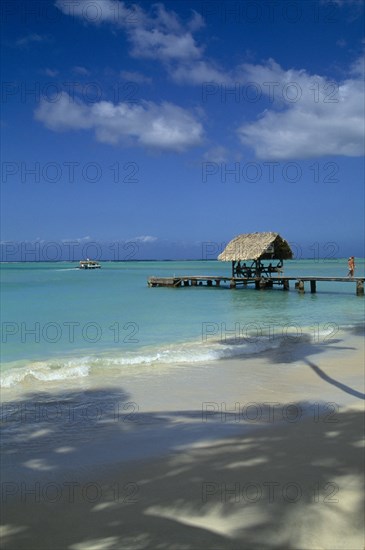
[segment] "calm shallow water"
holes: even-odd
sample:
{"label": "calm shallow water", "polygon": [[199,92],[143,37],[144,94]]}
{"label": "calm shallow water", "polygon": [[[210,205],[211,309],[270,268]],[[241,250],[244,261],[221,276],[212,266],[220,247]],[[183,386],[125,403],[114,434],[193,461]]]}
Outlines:
{"label": "calm shallow water", "polygon": [[[355,283],[317,283],[317,294],[298,295],[293,287],[289,293],[278,289],[263,291],[248,289],[229,290],[225,288],[147,288],[148,276],[195,275],[226,275],[230,273],[230,264],[213,261],[167,262],[104,262],[101,270],[89,271],[79,270],[76,263],[10,263],[1,265],[2,295],[2,384],[7,387],[19,384],[32,377],[42,383],[86,376],[112,369],[117,374],[125,366],[179,363],[200,363],[222,358],[255,353],[278,345],[280,339],[299,339],[307,335],[317,342],[328,343],[339,330],[354,327],[364,322],[364,299],[355,295]],[[347,274],[347,260],[305,260],[285,262],[285,275],[343,276]],[[364,260],[357,260],[356,276],[364,275]]]}

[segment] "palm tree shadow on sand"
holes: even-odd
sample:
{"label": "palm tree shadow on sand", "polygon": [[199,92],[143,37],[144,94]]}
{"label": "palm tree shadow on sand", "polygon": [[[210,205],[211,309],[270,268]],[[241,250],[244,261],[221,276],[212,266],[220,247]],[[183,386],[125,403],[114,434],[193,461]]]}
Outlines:
{"label": "palm tree shadow on sand", "polygon": [[[195,550],[199,548],[238,550],[362,548],[364,527],[363,492],[363,458],[362,436],[364,429],[363,411],[354,409],[325,414],[326,409],[311,410],[306,402],[290,403],[302,415],[266,422],[237,423],[237,415],[226,413],[224,423],[218,413],[203,421],[201,409],[150,413],[129,412],[134,396],[122,391],[105,388],[100,390],[60,394],[31,394],[21,402],[7,403],[3,445],[3,467],[6,475],[3,484],[3,547],[11,549],[40,550],[48,548],[78,550],[102,549],[151,550]],[[360,400],[365,397],[362,393],[332,378],[308,358],[323,351],[320,346],[306,342],[289,350],[287,346],[268,356],[275,363],[303,361],[324,381]],[[72,423],[56,415],[21,417],[21,410],[34,410],[34,403],[73,404],[76,411]],[[33,489],[28,496],[23,494],[21,482]],[[41,486],[36,499],[33,493],[37,481]],[[68,489],[73,483],[76,489],[72,500]],[[136,448],[140,453],[133,457]],[[86,406],[89,412],[83,415]]]}
{"label": "palm tree shadow on sand", "polygon": [[[303,362],[309,366],[321,379],[348,394],[363,400],[365,399],[365,394],[337,380],[329,375],[315,363],[309,359],[310,356],[322,354],[330,350],[332,353],[355,350],[355,348],[344,345],[339,345],[344,341],[341,339],[332,339],[329,344],[317,344],[312,342],[311,336],[302,334],[299,342],[293,341],[286,341],[278,349],[262,353],[272,363],[279,364]],[[363,333],[363,328],[359,328],[355,334],[359,334]]]}

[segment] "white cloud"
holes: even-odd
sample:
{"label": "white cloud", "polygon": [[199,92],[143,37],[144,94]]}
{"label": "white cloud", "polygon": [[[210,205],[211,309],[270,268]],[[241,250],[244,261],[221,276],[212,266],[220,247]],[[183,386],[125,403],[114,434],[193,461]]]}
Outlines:
{"label": "white cloud", "polygon": [[201,50],[197,46],[194,39],[190,33],[178,35],[161,31],[157,29],[151,29],[137,28],[129,35],[133,46],[131,53],[134,57],[140,57],[158,59],[162,61],[179,60],[185,60],[199,58],[201,54]]}
{"label": "white cloud", "polygon": [[138,6],[132,5],[129,9],[123,1],[115,0],[56,0],[55,6],[61,10],[66,15],[79,18],[84,22],[90,24],[99,24],[102,22],[108,22],[120,26],[126,26],[140,23],[144,17],[143,11]]}
{"label": "white cloud", "polygon": [[87,129],[92,128],[93,124],[89,115],[90,108],[77,100],[73,100],[66,92],[62,92],[57,98],[57,101],[53,102],[42,99],[39,106],[35,112],[35,118],[43,122],[47,128],[57,131],[62,131],[72,129]]}
{"label": "white cloud", "polygon": [[334,4],[340,7],[351,5],[362,5],[363,1],[364,0],[320,0],[320,4]]}
{"label": "white cloud", "polygon": [[195,85],[208,81],[226,82],[228,78],[224,73],[211,62],[202,60],[204,48],[198,45],[192,34],[204,26],[204,19],[196,10],[191,10],[191,17],[183,23],[174,11],[166,9],[162,3],[153,4],[148,12],[134,4],[128,8],[123,1],[113,0],[70,0],[57,0],[56,5],[62,12],[70,16],[79,18],[86,23],[92,24],[109,23],[124,30],[131,47],[130,53],[132,57],[152,59],[160,61],[174,81],[180,84],[187,83]]}
{"label": "white cloud", "polygon": [[361,56],[351,64],[350,69],[350,74],[355,77],[361,77],[364,81],[365,75],[365,60],[364,56]]}
{"label": "white cloud", "polygon": [[194,10],[191,11],[193,11],[193,15],[191,19],[188,24],[189,29],[193,32],[194,32],[205,26],[205,22],[203,17],[199,13]]}
{"label": "white cloud", "polygon": [[80,101],[72,98],[64,92],[53,102],[43,99],[35,112],[36,119],[43,122],[45,126],[55,131],[60,131],[86,129],[94,129],[97,141],[115,145],[119,144],[141,146],[150,149],[181,152],[193,146],[201,144],[203,140],[203,128],[200,122],[188,111],[176,105],[166,102],[159,104],[145,101],[138,104],[132,104],[124,102],[115,105],[107,101],[102,101],[87,106]]}
{"label": "white cloud", "polygon": [[76,242],[80,243],[90,241],[92,237],[88,236],[84,236],[86,237],[70,238],[66,239],[68,238],[61,239],[61,242],[64,243],[72,243]]}
{"label": "white cloud", "polygon": [[217,146],[213,147],[205,152],[203,156],[203,160],[207,162],[222,163],[227,162],[230,156],[230,151],[225,147],[221,146]]}
{"label": "white cloud", "polygon": [[81,76],[90,76],[91,72],[89,70],[82,66],[74,66],[72,69],[73,73],[77,74]]}
{"label": "white cloud", "polygon": [[146,76],[141,73],[137,72],[125,71],[121,71],[120,75],[124,80],[133,82],[141,84],[146,83],[150,84],[152,82],[152,78]]}
{"label": "white cloud", "polygon": [[211,63],[203,60],[197,60],[191,63],[181,64],[174,68],[170,67],[169,71],[172,78],[176,83],[182,84],[186,83],[189,84],[198,85],[209,82],[213,82],[223,84],[228,84],[232,82],[232,79],[230,75]]}
{"label": "white cloud", "polygon": [[360,62],[354,64],[351,69],[353,77],[338,83],[317,75],[310,75],[304,70],[291,70],[285,71],[271,59],[266,65],[243,65],[242,77],[256,83],[266,95],[272,94],[273,108],[265,110],[256,122],[241,125],[238,134],[243,144],[253,147],[258,158],[275,159],[311,158],[326,155],[361,156],[364,152],[364,81],[359,75],[361,68]]}
{"label": "white cloud", "polygon": [[26,47],[33,43],[37,43],[48,42],[50,38],[44,35],[40,35],[36,33],[32,33],[18,39],[16,42],[16,46],[22,47]]}
{"label": "white cloud", "polygon": [[175,60],[184,60],[200,58],[202,50],[197,45],[191,34],[203,26],[203,18],[193,10],[190,20],[184,25],[180,22],[178,15],[174,12],[166,10],[162,3],[153,4],[149,13],[134,4],[128,8],[124,2],[115,0],[76,0],[56,0],[56,6],[66,15],[77,17],[90,24],[99,24],[104,21],[124,29],[132,46],[131,54],[136,57],[157,59],[164,62]]}
{"label": "white cloud", "polygon": [[[188,64],[182,64],[170,72],[175,82],[197,84],[207,82],[213,82],[222,86],[238,86],[238,92],[242,92],[245,86],[253,86],[265,97],[269,99],[270,108],[266,109],[255,122],[242,124],[238,131],[241,142],[253,148],[258,158],[275,159],[309,158],[327,155],[362,156],[364,151],[364,59],[361,55],[350,67],[348,79],[338,82],[319,75],[311,75],[303,69],[299,70],[293,69],[285,70],[271,58],[264,64],[242,64],[231,71],[226,72],[206,61],[198,60]],[[221,156],[217,150],[217,159]]]}
{"label": "white cloud", "polygon": [[[260,64],[245,63],[229,70],[223,69],[204,56],[204,47],[198,44],[193,34],[205,24],[201,15],[193,10],[190,20],[183,22],[174,11],[168,10],[161,4],[154,4],[146,11],[133,3],[129,9],[123,1],[113,0],[93,0],[95,18],[87,8],[89,0],[75,0],[71,7],[75,9],[70,14],[70,0],[57,0],[56,5],[65,13],[81,18],[91,24],[97,24],[104,21],[124,30],[131,45],[131,56],[159,60],[174,83],[197,85],[212,82],[219,86],[255,86],[267,101],[269,107],[253,122],[246,122],[239,127],[238,134],[241,143],[253,147],[258,158],[277,159],[306,158],[328,155],[358,156],[363,154],[364,127],[363,123],[364,103],[363,65],[360,59],[351,66],[347,79],[338,83],[320,75],[312,75],[304,70],[291,69],[285,70],[273,60]],[[80,104],[72,106],[73,119],[58,106],[42,104],[38,112],[44,115],[44,123],[59,129],[63,127],[94,128],[98,140],[111,143],[126,141],[153,148],[180,150],[202,142],[203,129],[200,123],[188,112],[167,102],[159,105],[149,102],[133,105],[124,104],[114,105],[108,102],[101,102],[89,108]],[[338,6],[350,5],[357,6],[361,4],[356,0],[335,0]]]}
{"label": "white cloud", "polygon": [[140,57],[157,59],[163,62],[175,60],[182,60],[197,59],[201,57],[202,49],[198,47],[192,34],[193,30],[197,30],[202,24],[202,19],[195,11],[190,21],[184,26],[175,12],[166,10],[162,4],[154,4],[151,16],[146,14],[143,18],[139,20],[137,25],[128,27],[128,36],[132,46],[131,54],[135,57]]}
{"label": "white cloud", "polygon": [[363,0],[320,0],[320,4],[324,5],[325,9],[328,4],[329,13],[328,13],[331,18],[338,14],[334,14],[333,11],[333,6],[338,10],[342,10],[346,13],[339,13],[338,15],[343,18],[348,22],[352,22],[359,18],[363,16],[364,3]]}
{"label": "white cloud", "polygon": [[48,76],[52,78],[58,76],[59,72],[59,71],[55,69],[51,69],[48,68],[44,69],[43,73]]}
{"label": "white cloud", "polygon": [[162,3],[156,3],[154,6],[156,16],[154,19],[150,18],[150,25],[152,22],[153,26],[157,25],[161,28],[165,28],[174,33],[178,34],[181,30],[182,27],[179,21],[177,14],[173,11],[167,11]]}
{"label": "white cloud", "polygon": [[152,236],[148,235],[141,235],[143,236],[138,236],[131,239],[129,240],[143,243],[150,243],[154,242],[158,240],[157,237]]}

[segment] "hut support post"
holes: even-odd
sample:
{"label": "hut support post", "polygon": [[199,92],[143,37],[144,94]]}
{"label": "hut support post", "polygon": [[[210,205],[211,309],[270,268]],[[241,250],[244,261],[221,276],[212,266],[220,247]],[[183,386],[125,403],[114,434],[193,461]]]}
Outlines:
{"label": "hut support post", "polygon": [[316,293],[316,282],[317,281],[313,280],[311,282],[310,280],[310,285],[311,293]]}
{"label": "hut support post", "polygon": [[289,281],[287,280],[283,280],[283,290],[288,291],[289,291]]}
{"label": "hut support post", "polygon": [[232,279],[235,275],[235,261],[232,261]]}

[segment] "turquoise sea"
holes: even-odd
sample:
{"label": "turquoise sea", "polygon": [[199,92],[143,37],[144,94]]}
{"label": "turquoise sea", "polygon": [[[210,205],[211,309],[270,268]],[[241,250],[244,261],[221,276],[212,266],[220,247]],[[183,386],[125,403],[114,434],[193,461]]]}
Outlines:
{"label": "turquoise sea", "polygon": [[[1,382],[3,387],[19,387],[32,381],[45,390],[49,382],[62,384],[62,380],[84,378],[103,373],[117,377],[126,369],[142,365],[151,370],[159,365],[205,363],[223,358],[246,356],[276,347],[284,338],[293,342],[308,337],[322,345],[329,344],[339,331],[351,330],[364,323],[364,298],[355,295],[355,283],[317,283],[317,293],[300,295],[295,291],[293,282],[289,293],[278,289],[257,291],[251,288],[233,290],[211,287],[147,288],[148,276],[195,275],[226,275],[230,273],[230,264],[216,261],[130,261],[126,262],[103,262],[100,270],[79,270],[76,263],[5,263],[1,264],[2,346]],[[284,266],[284,275],[346,276],[347,272],[347,259],[287,261]],[[356,276],[364,276],[364,260],[356,259]]]}

